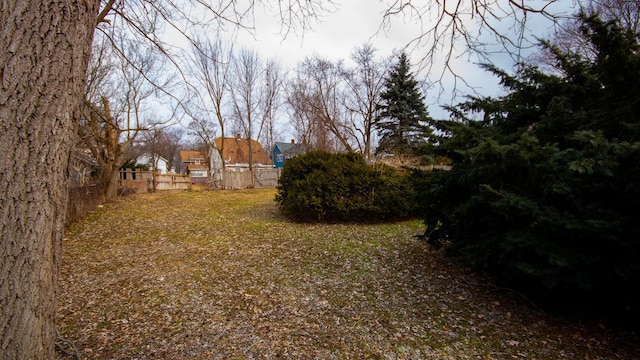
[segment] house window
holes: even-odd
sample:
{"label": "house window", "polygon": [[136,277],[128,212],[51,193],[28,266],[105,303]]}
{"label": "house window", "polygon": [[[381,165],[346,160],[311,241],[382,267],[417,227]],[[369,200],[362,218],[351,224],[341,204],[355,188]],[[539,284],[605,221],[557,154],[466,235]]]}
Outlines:
{"label": "house window", "polygon": [[284,155],[282,154],[277,154],[277,162],[283,162],[284,160]]}
{"label": "house window", "polygon": [[200,159],[195,159],[194,161],[196,165],[200,165],[201,162]]}

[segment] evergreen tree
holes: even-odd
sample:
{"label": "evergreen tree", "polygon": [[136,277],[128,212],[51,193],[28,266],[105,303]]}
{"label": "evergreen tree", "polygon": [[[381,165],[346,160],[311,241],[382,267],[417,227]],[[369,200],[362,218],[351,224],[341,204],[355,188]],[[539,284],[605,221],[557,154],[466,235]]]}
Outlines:
{"label": "evergreen tree", "polygon": [[408,56],[404,52],[399,55],[399,61],[391,70],[385,81],[384,88],[380,95],[382,101],[378,106],[380,112],[375,124],[380,139],[377,152],[408,153],[417,150],[421,144],[425,143],[431,132],[427,124],[430,119],[419,88],[418,83],[411,71]]}
{"label": "evergreen tree", "polygon": [[[544,44],[555,55],[556,75],[545,74],[535,67],[522,67],[515,77],[488,65],[510,92],[501,98],[476,98],[453,109],[458,121],[439,122],[438,127],[446,135],[438,149],[453,160],[453,170],[423,174],[418,189],[429,242],[435,245],[446,243],[450,252],[468,264],[492,274],[503,283],[556,310],[611,316],[640,323],[640,298],[634,290],[640,287],[640,206],[640,63],[640,46],[635,34],[593,17],[583,17],[583,35],[598,53],[591,59]],[[465,115],[474,112],[484,115],[481,121],[473,121]]]}

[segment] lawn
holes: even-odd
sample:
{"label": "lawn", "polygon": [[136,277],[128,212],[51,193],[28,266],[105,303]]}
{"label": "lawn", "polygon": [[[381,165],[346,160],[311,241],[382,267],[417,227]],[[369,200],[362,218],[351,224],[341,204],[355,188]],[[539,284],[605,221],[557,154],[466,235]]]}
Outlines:
{"label": "lawn", "polygon": [[61,336],[74,343],[82,359],[475,359],[640,359],[638,337],[597,324],[584,324],[560,320],[540,312],[516,294],[491,285],[490,281],[453,265],[414,236],[424,228],[417,220],[386,224],[302,224],[290,222],[280,215],[274,201],[275,190],[173,192],[138,195],[107,204],[84,220],[71,226],[64,240],[61,274],[59,281],[57,322]]}

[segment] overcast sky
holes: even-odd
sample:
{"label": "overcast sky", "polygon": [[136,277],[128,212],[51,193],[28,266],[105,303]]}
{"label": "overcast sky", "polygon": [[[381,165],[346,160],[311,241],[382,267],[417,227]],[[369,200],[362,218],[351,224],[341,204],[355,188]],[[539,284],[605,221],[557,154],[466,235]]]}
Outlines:
{"label": "overcast sky", "polygon": [[[256,50],[263,59],[271,58],[279,60],[288,70],[294,68],[298,62],[315,53],[330,60],[348,60],[354,48],[368,42],[378,49],[378,56],[388,56],[395,50],[401,49],[422,32],[415,22],[397,16],[388,30],[380,29],[384,11],[388,8],[388,1],[374,0],[344,0],[337,2],[337,9],[333,12],[327,13],[303,35],[290,33],[285,40],[281,34],[277,14],[268,12],[262,8],[257,8],[255,12],[256,22],[256,30],[254,36],[246,32],[241,32],[235,42],[235,48],[242,47]],[[488,95],[497,95],[500,90],[495,77],[483,71],[475,63],[479,60],[475,57],[462,56],[452,62],[453,69],[460,74],[480,93]],[[445,92],[440,94],[440,88],[432,88],[428,90],[427,103],[432,116],[442,117],[448,115],[439,108],[439,104],[448,104],[452,102],[453,78],[448,76],[443,83]],[[551,31],[550,24],[533,16],[529,18],[530,29],[542,38],[548,37]],[[510,69],[513,64],[508,57],[496,54],[490,59],[500,67]],[[417,49],[409,53],[411,60],[416,63],[424,56],[425,50]],[[471,92],[459,80],[456,85],[461,92],[467,93]],[[428,73],[423,72],[419,74],[421,78],[427,78]],[[442,71],[442,66],[436,66],[433,71]]]}
{"label": "overcast sky", "polygon": [[315,52],[328,59],[348,59],[354,47],[370,42],[383,53],[389,53],[395,48],[401,47],[409,41],[410,35],[402,29],[396,29],[391,33],[378,32],[382,19],[382,13],[387,7],[382,1],[374,0],[347,0],[340,3],[335,11],[325,14],[306,31],[304,35],[291,33],[283,40],[276,14],[268,13],[263,9],[256,9],[256,31],[255,38],[245,32],[240,34],[237,44],[242,46],[255,48],[262,56],[280,59],[283,64],[288,67],[294,67],[298,61]]}
{"label": "overcast sky", "polygon": [[[235,51],[243,48],[256,50],[262,60],[277,59],[286,70],[291,70],[306,57],[316,54],[323,58],[334,61],[343,60],[348,64],[353,49],[369,42],[377,51],[377,56],[386,57],[403,48],[423,32],[415,20],[407,16],[396,15],[389,27],[381,28],[384,13],[395,0],[335,0],[335,11],[325,13],[303,33],[291,31],[285,39],[282,34],[277,9],[270,11],[261,6],[255,6],[255,30],[252,34],[244,30],[224,32],[234,44]],[[410,48],[409,55],[419,80],[424,81],[425,101],[431,116],[438,119],[448,118],[449,114],[440,106],[456,104],[464,99],[461,95],[469,95],[474,91],[478,94],[492,96],[500,95],[502,91],[495,77],[480,68],[477,64],[480,60],[472,54],[461,54],[468,48],[463,44],[456,44],[456,51],[459,56],[450,60],[449,67],[461,77],[455,78],[449,74],[443,78],[441,83],[433,84],[443,70],[444,56],[437,55],[435,59],[436,65],[428,71],[419,67],[419,62],[426,54],[426,48]],[[551,22],[538,15],[530,14],[527,17],[529,32],[540,38],[548,38],[552,32]],[[514,63],[510,57],[503,53],[497,52],[491,55],[489,61],[504,70],[512,71]],[[575,0],[558,0],[548,10],[555,15],[561,13],[570,14]],[[508,26],[513,24],[513,18],[507,17],[500,23],[491,23],[503,34],[511,34],[515,39],[515,31]],[[550,0],[526,0],[526,5],[535,7]],[[464,25],[475,34],[474,24],[478,21],[477,16]],[[429,4],[431,0],[414,0],[412,4],[419,5]],[[495,0],[501,6],[507,6],[507,1]],[[428,28],[432,24],[424,23],[423,27]],[[472,0],[462,0],[463,5]],[[492,11],[497,6],[492,2]],[[448,5],[458,3],[452,0]],[[265,3],[272,4],[277,2],[272,1]],[[502,10],[510,11],[509,7]]]}

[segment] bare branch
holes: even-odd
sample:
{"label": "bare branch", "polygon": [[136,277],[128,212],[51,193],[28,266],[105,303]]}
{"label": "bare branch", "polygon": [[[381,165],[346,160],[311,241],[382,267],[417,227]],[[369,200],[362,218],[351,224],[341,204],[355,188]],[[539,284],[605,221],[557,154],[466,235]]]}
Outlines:
{"label": "bare branch", "polygon": [[400,18],[404,21],[418,24],[420,32],[403,48],[408,51],[421,53],[419,68],[430,74],[430,80],[434,83],[441,83],[444,78],[451,75],[455,81],[465,82],[453,69],[452,62],[462,56],[476,55],[479,62],[488,62],[490,55],[495,52],[510,55],[515,63],[522,61],[522,52],[538,41],[529,37],[528,23],[533,15],[555,23],[568,15],[552,12],[551,7],[559,0],[549,0],[532,3],[521,0],[510,0],[506,3],[498,0],[473,0],[469,1],[457,0],[431,0],[425,1],[395,0],[383,14],[383,20],[378,31],[388,31],[394,20]]}
{"label": "bare branch", "polygon": [[213,139],[213,124],[215,120],[220,128],[221,135],[224,139],[227,122],[223,113],[224,104],[227,99],[228,78],[232,54],[232,45],[223,43],[218,35],[215,40],[196,38],[191,45],[191,52],[185,56],[189,65],[192,82],[187,84],[192,89],[191,94],[192,100],[186,110],[197,124],[190,125],[190,127],[199,129],[197,131],[204,132],[212,135],[204,136],[197,135],[210,144]]}
{"label": "bare branch", "polygon": [[110,23],[110,20],[106,20],[106,17],[111,10],[115,1],[116,0],[108,0],[107,4],[105,4],[104,8],[101,10],[97,18],[96,24],[99,24],[103,22]]}

